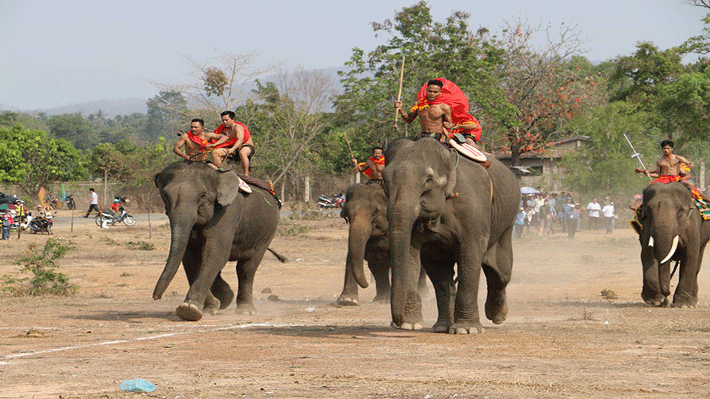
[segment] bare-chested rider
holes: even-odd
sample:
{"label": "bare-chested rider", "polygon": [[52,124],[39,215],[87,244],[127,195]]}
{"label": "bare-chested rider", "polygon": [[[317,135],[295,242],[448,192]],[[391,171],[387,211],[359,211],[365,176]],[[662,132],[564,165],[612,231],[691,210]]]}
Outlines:
{"label": "bare-chested rider", "polygon": [[[205,162],[210,160],[210,151],[217,145],[227,142],[228,137],[221,135],[204,131],[204,120],[197,118],[191,120],[190,130],[182,135],[175,144],[173,148],[174,153],[188,161],[200,161]],[[215,165],[208,163],[212,168],[217,169]],[[180,150],[185,146],[185,151]]]}
{"label": "bare-chested rider", "polygon": [[688,170],[694,166],[690,161],[683,157],[673,153],[675,143],[671,140],[665,140],[660,143],[663,155],[656,163],[656,169],[654,170],[635,168],[635,173],[643,173],[651,177],[657,178],[651,183],[660,182],[666,184],[672,182],[679,182],[706,201],[710,201],[707,196],[695,188],[693,184],[688,180],[692,177]]}
{"label": "bare-chested rider", "polygon": [[236,153],[242,166],[244,176],[249,176],[250,160],[255,150],[251,135],[247,127],[242,123],[235,120],[236,114],[232,111],[223,111],[221,115],[222,124],[215,131],[214,133],[228,136],[228,140],[225,144],[221,144],[213,153],[213,163],[219,167],[225,158]]}
{"label": "bare-chested rider", "polygon": [[[421,127],[420,135],[427,135],[439,133],[446,134],[446,129],[451,129],[454,125],[452,121],[452,111],[450,106],[442,103],[432,104],[423,109],[414,109],[407,114],[402,107],[402,102],[398,101],[394,105],[406,123],[410,123],[419,116],[419,120]],[[427,82],[426,99],[430,102],[436,100],[441,94],[444,83],[439,80],[431,80]]]}

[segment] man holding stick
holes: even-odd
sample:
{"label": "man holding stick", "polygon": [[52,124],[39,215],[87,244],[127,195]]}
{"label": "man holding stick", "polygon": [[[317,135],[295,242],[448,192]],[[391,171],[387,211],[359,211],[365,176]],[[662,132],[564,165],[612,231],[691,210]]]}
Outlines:
{"label": "man holding stick", "polygon": [[370,183],[382,182],[382,171],[385,166],[385,160],[383,148],[378,146],[372,149],[372,156],[366,162],[358,163],[356,158],[352,156],[351,160],[353,164],[358,171],[363,173],[370,179]]}

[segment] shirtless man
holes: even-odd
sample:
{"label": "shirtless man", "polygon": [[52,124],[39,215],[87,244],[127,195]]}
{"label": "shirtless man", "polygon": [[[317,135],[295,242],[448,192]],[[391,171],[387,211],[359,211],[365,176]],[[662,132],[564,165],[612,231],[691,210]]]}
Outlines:
{"label": "shirtless man", "polygon": [[[439,133],[446,134],[446,129],[451,129],[454,125],[452,121],[452,111],[450,106],[442,103],[432,104],[420,109],[413,109],[410,113],[406,113],[402,108],[402,103],[398,100],[394,105],[406,123],[411,123],[418,115],[421,127],[420,136]],[[441,94],[444,83],[439,80],[430,80],[427,84],[426,97],[427,101],[431,102],[437,99]]]}
{"label": "shirtless man", "polygon": [[[223,135],[206,132],[204,130],[204,120],[197,118],[191,120],[191,127],[189,131],[181,135],[173,148],[174,153],[188,161],[200,161],[205,162],[210,159],[209,151],[218,145],[227,142],[228,138]],[[209,163],[210,168],[218,169],[218,166]],[[185,146],[185,151],[180,150]]]}
{"label": "shirtless man", "polygon": [[221,115],[222,124],[213,132],[222,135],[229,139],[226,143],[220,143],[212,154],[213,163],[219,168],[222,164],[223,160],[236,152],[243,169],[244,176],[249,176],[250,159],[254,153],[254,145],[249,131],[244,124],[235,121],[235,113],[231,111],[223,111]]}
{"label": "shirtless man", "polygon": [[689,160],[681,156],[673,154],[674,146],[674,142],[670,140],[665,140],[661,142],[661,148],[664,155],[656,163],[656,169],[654,170],[635,168],[635,173],[643,173],[651,177],[657,178],[651,183],[660,182],[666,184],[672,182],[679,182],[684,185],[694,193],[697,193],[703,200],[710,201],[710,199],[694,187],[692,183],[687,181],[692,177],[688,170],[694,166]]}
{"label": "shirtless man", "polygon": [[[374,147],[372,151],[372,157],[365,162],[361,164],[357,162],[356,158],[350,158],[355,167],[359,172],[365,173],[369,177],[371,182],[378,182],[382,181],[382,171],[385,165],[384,153],[382,147]],[[369,169],[369,173],[367,172]]]}

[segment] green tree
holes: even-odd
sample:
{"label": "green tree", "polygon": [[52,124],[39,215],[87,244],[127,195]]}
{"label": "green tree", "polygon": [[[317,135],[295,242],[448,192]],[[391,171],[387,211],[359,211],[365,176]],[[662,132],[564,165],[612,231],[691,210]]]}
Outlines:
{"label": "green tree", "polygon": [[587,144],[578,151],[567,154],[561,163],[565,170],[564,186],[573,191],[602,194],[611,193],[639,193],[649,182],[648,178],[633,171],[634,167],[640,167],[631,156],[632,152],[624,136],[625,133],[638,152],[647,156],[642,158],[647,168],[654,168],[659,140],[662,135],[660,131],[653,129],[646,112],[638,110],[638,106],[624,102],[614,102],[604,106],[595,108],[590,114],[577,117],[568,126],[572,134],[590,137]]}
{"label": "green tree", "polygon": [[102,176],[104,183],[103,195],[104,205],[107,197],[107,186],[109,178],[114,178],[118,179],[127,174],[125,157],[113,144],[107,143],[101,143],[94,148],[87,156],[87,164],[92,171]]}
{"label": "green tree", "polygon": [[72,143],[75,148],[82,150],[87,150],[93,148],[98,142],[98,136],[96,131],[93,126],[92,122],[85,118],[79,113],[52,116],[47,122],[51,136],[64,139]]}
{"label": "green tree", "polygon": [[82,162],[81,152],[65,139],[49,139],[45,131],[24,129],[19,123],[11,129],[5,128],[0,128],[0,137],[4,137],[0,144],[0,181],[16,183],[24,193],[32,197],[36,197],[41,187],[47,186],[56,181],[64,181],[82,179],[86,178],[87,174]]}
{"label": "green tree", "polygon": [[[382,23],[372,23],[377,36],[382,35],[388,38],[386,42],[368,53],[356,47],[346,65],[350,70],[341,74],[344,93],[337,98],[336,105],[340,125],[349,125],[350,137],[355,147],[364,148],[362,156],[368,153],[373,144],[385,144],[388,140],[407,134],[410,129],[403,123],[403,131],[393,132],[395,113],[392,103],[397,99],[399,74],[403,55],[405,59],[402,99],[404,103],[413,103],[422,84],[433,78],[444,77],[454,82],[465,92],[472,103],[471,110],[485,128],[513,117],[514,110],[502,95],[500,82],[494,71],[502,60],[501,50],[494,47],[484,28],[473,34],[469,28],[469,13],[455,11],[442,23],[434,21],[429,7],[426,2],[422,1],[395,14],[394,21],[387,20]],[[410,130],[419,131],[417,127]]]}
{"label": "green tree", "polygon": [[187,101],[180,91],[161,91],[159,94],[149,100],[147,104],[148,108],[147,115],[147,120],[145,126],[145,137],[147,141],[152,142],[156,140],[160,137],[165,137],[174,138],[176,131],[183,129],[188,125],[189,118],[188,114]]}

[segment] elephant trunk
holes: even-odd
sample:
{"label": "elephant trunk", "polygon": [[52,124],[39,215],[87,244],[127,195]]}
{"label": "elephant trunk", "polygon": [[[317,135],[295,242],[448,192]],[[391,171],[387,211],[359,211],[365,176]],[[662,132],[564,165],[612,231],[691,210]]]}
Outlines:
{"label": "elephant trunk", "polygon": [[393,323],[400,327],[405,321],[404,317],[407,304],[412,292],[416,294],[417,283],[420,270],[418,259],[418,254],[413,253],[411,242],[412,229],[419,213],[419,203],[414,206],[408,203],[392,205],[388,211],[389,227],[388,231],[390,243],[390,257],[392,277],[391,294],[391,309]]}
{"label": "elephant trunk", "polygon": [[195,223],[194,217],[176,218],[171,217],[171,242],[169,255],[164,268],[155,286],[152,299],[156,300],[160,299],[175,275],[184,255],[190,236],[193,227]]}
{"label": "elephant trunk", "polygon": [[369,286],[364,268],[364,257],[367,243],[369,239],[372,228],[371,223],[366,217],[358,216],[350,220],[348,250],[346,265],[346,272],[352,274],[360,287],[365,288]]}

